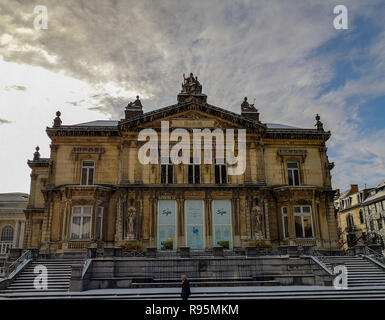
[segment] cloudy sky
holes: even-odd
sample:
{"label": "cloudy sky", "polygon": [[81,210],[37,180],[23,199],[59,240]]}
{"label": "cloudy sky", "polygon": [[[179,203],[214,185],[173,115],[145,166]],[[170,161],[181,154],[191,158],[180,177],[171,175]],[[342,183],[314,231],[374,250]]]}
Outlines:
{"label": "cloudy sky", "polygon": [[[336,163],[333,173],[333,187],[346,189],[350,183],[358,183],[360,187],[376,185],[385,178],[385,25],[383,21],[385,13],[385,1],[282,0],[224,1],[205,0],[183,1],[150,0],[134,1],[14,1],[0,0],[0,192],[29,192],[30,171],[25,161],[32,158],[35,146],[40,145],[42,157],[49,157],[49,141],[44,128],[50,126],[57,110],[61,110],[63,124],[72,124],[99,119],[120,119],[123,115],[124,106],[138,94],[146,111],[175,103],[183,75],[192,72],[198,76],[210,103],[238,113],[244,96],[255,102],[263,121],[313,128],[315,114],[319,112],[326,129],[332,131],[332,137],[328,144],[330,160]],[[348,30],[336,30],[333,25],[334,16],[333,9],[338,4],[344,4],[348,9]],[[48,29],[34,29],[34,8],[38,5],[46,6],[48,13]]]}

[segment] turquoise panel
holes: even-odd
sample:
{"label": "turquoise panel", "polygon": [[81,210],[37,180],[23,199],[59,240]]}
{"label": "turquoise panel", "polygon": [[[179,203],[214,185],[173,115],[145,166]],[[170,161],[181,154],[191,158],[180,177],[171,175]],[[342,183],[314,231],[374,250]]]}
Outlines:
{"label": "turquoise panel", "polygon": [[214,224],[222,224],[226,225],[227,224],[231,224],[231,201],[229,200],[214,200],[213,203],[214,220]]}
{"label": "turquoise panel", "polygon": [[158,221],[159,225],[175,225],[175,201],[173,200],[159,200],[159,211],[158,215],[159,217]]}
{"label": "turquoise panel", "polygon": [[204,229],[202,225],[198,226],[198,225],[194,226],[188,226],[187,229],[187,240],[188,238],[187,244],[190,248],[192,250],[203,250],[204,248]]}
{"label": "turquoise panel", "polygon": [[203,201],[199,200],[186,200],[186,224],[189,225],[203,225]]}
{"label": "turquoise panel", "polygon": [[168,248],[171,249],[175,249],[175,226],[159,226],[158,229],[158,238],[159,240],[158,245],[158,249],[166,249],[166,244],[162,243],[164,242],[168,242],[172,241],[173,243],[172,248]]}
{"label": "turquoise panel", "polygon": [[203,201],[199,200],[186,200],[185,210],[186,224],[186,237],[187,241],[186,245],[190,247],[193,250],[204,250],[204,208]]}
{"label": "turquoise panel", "polygon": [[176,250],[176,212],[175,213],[176,201],[174,200],[159,200],[158,203],[158,249],[171,249]]}

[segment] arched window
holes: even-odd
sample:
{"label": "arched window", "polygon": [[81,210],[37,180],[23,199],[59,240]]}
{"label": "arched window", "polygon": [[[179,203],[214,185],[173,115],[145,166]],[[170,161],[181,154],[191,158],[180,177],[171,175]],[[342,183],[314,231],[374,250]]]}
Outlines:
{"label": "arched window", "polygon": [[9,242],[13,241],[13,227],[11,226],[4,226],[1,233],[1,241],[4,242]]}

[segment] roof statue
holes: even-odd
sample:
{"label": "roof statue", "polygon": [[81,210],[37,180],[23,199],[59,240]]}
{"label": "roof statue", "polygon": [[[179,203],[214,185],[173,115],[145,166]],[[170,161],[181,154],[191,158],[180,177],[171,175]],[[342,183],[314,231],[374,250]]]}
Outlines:
{"label": "roof statue", "polygon": [[242,112],[247,111],[245,112],[249,111],[253,111],[255,112],[259,111],[254,107],[254,104],[249,104],[247,100],[247,97],[245,97],[244,100],[241,105],[241,110]]}
{"label": "roof statue", "polygon": [[249,104],[248,100],[247,102],[247,97],[245,97],[244,100],[241,105],[241,114],[246,117],[254,120],[259,121],[259,115],[258,111],[254,106],[254,104]]}
{"label": "roof statue", "polygon": [[315,126],[317,130],[323,130],[323,124],[320,120],[320,117],[318,113],[315,118],[316,119],[316,123]]}
{"label": "roof statue", "polygon": [[126,105],[126,109],[132,109],[130,108],[138,109],[142,109],[143,107],[139,98],[139,96],[136,96],[136,100],[133,102],[129,102],[127,106]]}
{"label": "roof statue", "polygon": [[196,94],[201,94],[202,92],[202,86],[198,80],[198,79],[197,75],[194,79],[193,73],[190,73],[190,75],[187,79],[185,76],[185,74],[183,74],[184,81],[182,84],[182,88],[181,92],[183,93]]}
{"label": "roof statue", "polygon": [[136,100],[133,102],[129,102],[125,110],[125,118],[126,120],[143,114],[143,107],[141,102],[138,95],[137,97],[136,95]]}
{"label": "roof statue", "polygon": [[178,102],[179,103],[183,103],[194,102],[202,104],[205,104],[207,100],[207,96],[204,94],[202,94],[202,86],[198,80],[197,76],[194,77],[193,73],[190,73],[190,76],[186,78],[184,73],[183,78],[182,89],[177,98]]}

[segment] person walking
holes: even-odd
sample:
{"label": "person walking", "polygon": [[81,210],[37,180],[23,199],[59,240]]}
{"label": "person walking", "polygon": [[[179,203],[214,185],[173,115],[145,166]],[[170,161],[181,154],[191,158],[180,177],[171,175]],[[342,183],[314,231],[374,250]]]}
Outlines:
{"label": "person walking", "polygon": [[182,289],[181,293],[182,299],[183,301],[187,301],[190,294],[191,294],[189,281],[188,280],[186,276],[187,275],[182,275],[181,280],[182,278]]}

